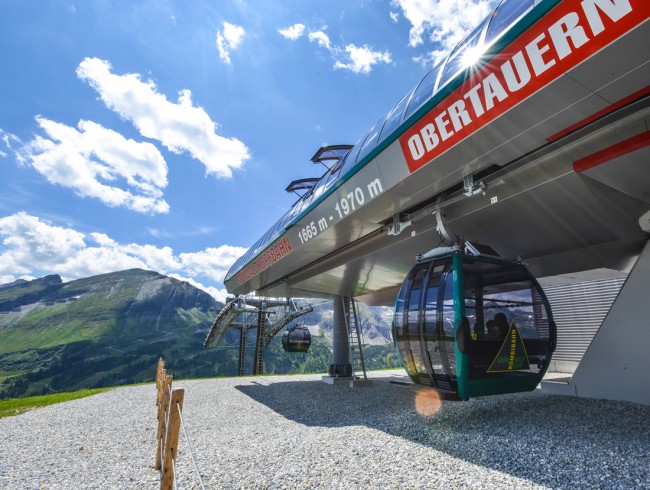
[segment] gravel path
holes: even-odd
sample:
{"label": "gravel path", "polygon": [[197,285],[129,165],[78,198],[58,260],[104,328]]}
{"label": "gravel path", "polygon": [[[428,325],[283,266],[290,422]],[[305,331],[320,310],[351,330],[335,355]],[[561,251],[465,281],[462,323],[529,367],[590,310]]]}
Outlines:
{"label": "gravel path", "polygon": [[[346,385],[330,385],[320,382],[320,375],[233,378],[174,382],[174,388],[185,387],[184,420],[206,489],[257,488],[481,488],[590,488],[613,489],[650,488],[650,407],[627,403],[571,398],[534,392],[476,399],[465,402],[438,402],[425,392],[388,382],[392,380],[407,381],[402,371],[371,372],[372,385],[351,389]],[[153,469],[156,431],[154,384],[118,389],[83,399],[46,407],[17,416],[0,419],[0,488],[15,489],[159,488],[159,473]],[[200,488],[182,433],[177,466],[179,489]]]}

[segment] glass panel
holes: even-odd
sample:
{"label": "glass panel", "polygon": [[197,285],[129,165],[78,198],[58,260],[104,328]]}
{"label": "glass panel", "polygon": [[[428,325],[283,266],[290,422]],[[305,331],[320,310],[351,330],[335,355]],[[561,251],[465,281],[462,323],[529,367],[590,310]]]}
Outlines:
{"label": "glass panel", "polygon": [[310,199],[309,198],[311,197],[311,193],[303,195],[303,196],[298,202],[293,211],[293,214],[292,219],[295,219],[305,208],[305,201]]}
{"label": "glass panel", "polygon": [[344,163],[341,161],[336,163],[332,170],[325,175],[321,181],[322,185],[314,194],[314,200],[316,199],[328,189],[337,181]]}
{"label": "glass panel", "polygon": [[413,280],[413,273],[410,273],[402,286],[396,303],[396,307],[394,319],[394,330],[395,340],[406,370],[411,375],[416,375],[416,373],[410,349],[410,343],[404,328],[405,322],[405,317],[404,313],[407,294],[410,291]]}
{"label": "glass panel", "polygon": [[244,257],[248,254],[246,253],[235,262],[228,272],[224,280],[228,280],[240,270],[244,261]]}
{"label": "glass panel", "polygon": [[443,296],[442,319],[442,338],[440,343],[443,362],[446,360],[446,370],[448,374],[452,379],[456,379],[455,331],[455,317],[454,304],[452,272],[449,272],[444,275],[446,278]]}
{"label": "glass panel", "polygon": [[410,102],[405,115],[405,119],[415,112],[419,107],[432,97],[437,76],[440,69],[440,65],[438,65],[430,71],[422,80],[416,89]]}
{"label": "glass panel", "polygon": [[343,166],[343,159],[338,162],[337,163],[330,173],[330,177],[327,184],[329,186],[333,182],[337,180]]}
{"label": "glass panel", "polygon": [[502,34],[518,19],[535,5],[535,0],[504,0],[497,8],[492,15],[489,26],[487,30],[485,42],[486,46]]}
{"label": "glass panel", "polygon": [[466,271],[464,275],[465,299],[465,315],[468,319],[471,333],[473,339],[484,337],[485,333],[483,312],[483,308],[477,308],[477,304],[482,305],[482,276],[479,274],[468,274]]}
{"label": "glass panel", "polygon": [[415,373],[415,366],[413,366],[413,359],[411,355],[411,350],[409,346],[409,341],[404,332],[404,312],[406,293],[410,290],[412,280],[407,279],[402,286],[402,288],[395,304],[395,315],[393,318],[393,330],[397,347],[404,363],[404,367],[409,374],[414,375]]}
{"label": "glass panel", "polygon": [[302,199],[298,199],[300,200],[296,201],[290,210],[287,214],[287,221],[284,226],[286,226],[293,222],[294,218],[299,214],[302,204]]}
{"label": "glass panel", "polygon": [[261,243],[261,248],[265,248],[268,244],[270,241],[270,240],[272,233],[273,230],[271,229],[265,233],[260,241]]}
{"label": "glass panel", "polygon": [[354,166],[357,160],[357,157],[361,148],[362,144],[364,140],[360,139],[354,146],[350,151],[346,158],[344,162],[343,167],[341,174],[343,176]]}
{"label": "glass panel", "polygon": [[413,288],[409,296],[408,310],[409,338],[413,339],[415,338],[419,338],[419,332],[410,327],[413,325],[417,327],[417,322],[419,315],[419,303],[421,295],[421,288]]}
{"label": "glass panel", "polygon": [[[538,374],[547,361],[549,333],[548,318],[545,305],[535,283],[522,265],[485,262],[472,259],[466,259],[464,270],[465,292],[464,290],[466,312],[472,326],[472,334],[470,365],[470,378],[480,378],[496,376],[520,376],[524,374]],[[507,368],[508,355],[515,356],[509,359],[523,368]],[[497,360],[504,356],[505,363]]]}
{"label": "glass panel", "polygon": [[282,234],[284,222],[286,215],[285,215],[277,222],[274,228],[274,235],[279,235],[281,232]]}
{"label": "glass panel", "polygon": [[471,32],[451,53],[446,62],[440,81],[438,85],[438,89],[444,86],[451,78],[464,69],[469,67],[475,63],[479,59],[483,49],[483,45],[481,42],[481,36],[489,17]]}
{"label": "glass panel", "polygon": [[261,251],[262,245],[262,240],[260,239],[254,244],[253,249],[253,255],[255,255],[259,252]]}
{"label": "glass panel", "polygon": [[393,320],[394,339],[400,347],[402,351],[401,341],[399,340],[404,338],[404,313],[406,292],[410,289],[411,280],[407,279],[400,290],[397,298]]}
{"label": "glass panel", "polygon": [[312,193],[313,195],[313,199],[317,199],[325,190],[327,186],[328,181],[331,176],[331,174],[328,170],[320,179],[314,187]]}
{"label": "glass panel", "polygon": [[426,369],[423,364],[421,355],[419,326],[420,300],[423,279],[426,275],[429,264],[422,264],[412,270],[403,285],[398,297],[394,319],[394,329],[395,339],[406,369],[410,376],[416,378],[421,374],[426,374]]}
{"label": "glass panel", "polygon": [[438,314],[438,307],[440,291],[440,283],[443,276],[443,272],[449,267],[449,262],[443,263],[434,262],[429,275],[428,284],[425,301],[425,315],[424,336],[426,344],[426,348],[433,374],[433,378],[437,385],[442,385],[441,380],[446,378],[445,364],[441,355],[440,346],[442,323],[442,316]]}
{"label": "glass panel", "polygon": [[437,309],[439,290],[442,273],[445,267],[443,264],[437,264],[432,267],[429,280],[428,285],[425,303],[425,338],[438,339],[438,313]]}
{"label": "glass panel", "polygon": [[381,131],[381,133],[378,139],[378,144],[385,139],[399,126],[402,121],[402,117],[405,107],[408,102],[413,91],[410,91],[407,95],[403,97],[397,105],[396,105],[388,116]]}
{"label": "glass panel", "polygon": [[283,231],[289,222],[291,217],[291,210],[289,210],[280,221],[279,231]]}
{"label": "glass panel", "polygon": [[407,335],[409,340],[411,352],[413,359],[414,366],[419,374],[426,374],[427,371],[423,361],[420,343],[420,300],[422,293],[422,284],[428,268],[428,263],[415,271],[408,300],[407,325]]}
{"label": "glass panel", "polygon": [[361,149],[357,158],[357,161],[361,161],[375,146],[381,129],[382,128],[385,117],[382,117],[373,127],[368,134]]}

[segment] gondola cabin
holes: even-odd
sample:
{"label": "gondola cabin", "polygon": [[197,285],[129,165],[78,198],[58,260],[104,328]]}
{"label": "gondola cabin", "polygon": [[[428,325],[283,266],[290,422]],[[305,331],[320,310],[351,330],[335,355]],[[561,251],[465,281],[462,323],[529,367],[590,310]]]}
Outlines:
{"label": "gondola cabin", "polygon": [[311,335],[308,328],[304,326],[293,326],[285,330],[282,339],[282,343],[284,351],[289,352],[298,352],[303,353],[308,351],[311,344]]}
{"label": "gondola cabin", "polygon": [[432,386],[446,399],[468,399],[473,397],[533,390],[541,380],[549,365],[556,341],[556,331],[549,304],[540,285],[523,264],[494,257],[469,255],[458,250],[447,249],[444,253],[419,259],[404,281],[397,299],[393,323],[393,335],[405,367],[414,383]]}

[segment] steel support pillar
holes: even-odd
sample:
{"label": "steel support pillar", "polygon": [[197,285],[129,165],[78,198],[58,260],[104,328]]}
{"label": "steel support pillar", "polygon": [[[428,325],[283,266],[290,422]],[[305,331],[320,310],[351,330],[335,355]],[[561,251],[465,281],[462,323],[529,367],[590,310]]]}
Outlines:
{"label": "steel support pillar", "polygon": [[352,367],[350,362],[348,334],[346,325],[345,316],[349,308],[349,299],[338,296],[333,297],[333,346],[332,363],[329,368],[329,376],[336,377],[348,377],[352,376]]}
{"label": "steel support pillar", "polygon": [[253,368],[253,375],[259,375],[264,373],[264,348],[265,326],[265,315],[266,305],[262,302],[258,310],[257,331],[256,346],[254,363]]}
{"label": "steel support pillar", "polygon": [[584,397],[628,401],[650,405],[650,306],[650,241],[648,241],[579,365],[569,383],[556,383],[547,381],[542,383],[542,390],[546,392]]}
{"label": "steel support pillar", "polygon": [[240,331],[240,340],[239,357],[238,372],[238,376],[245,376],[245,358],[246,346],[247,328],[243,325]]}

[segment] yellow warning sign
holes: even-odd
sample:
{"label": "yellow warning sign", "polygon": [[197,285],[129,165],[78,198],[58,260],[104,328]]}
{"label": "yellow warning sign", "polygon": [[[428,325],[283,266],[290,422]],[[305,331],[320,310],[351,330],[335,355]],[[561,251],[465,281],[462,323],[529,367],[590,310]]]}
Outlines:
{"label": "yellow warning sign", "polygon": [[488,369],[488,373],[508,372],[520,370],[528,370],[530,366],[525,346],[514,321],[511,324],[506,337],[497,355]]}

